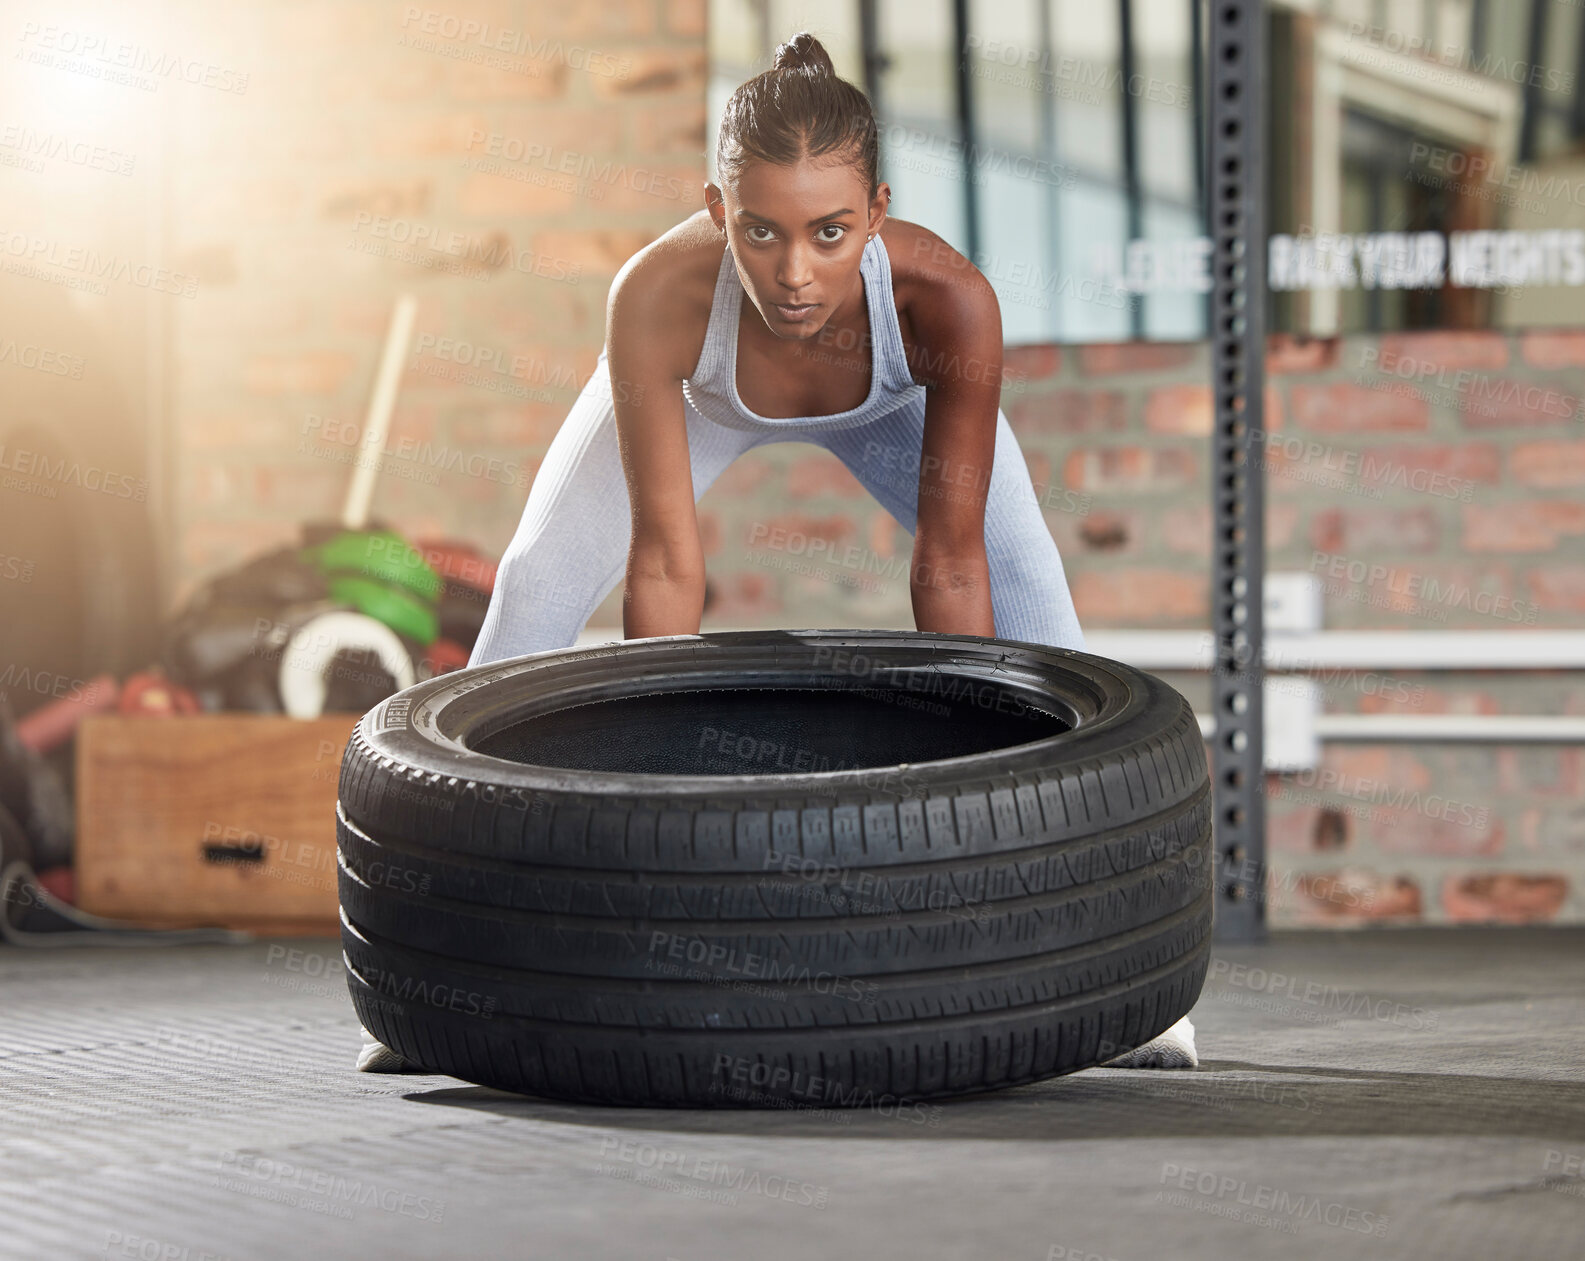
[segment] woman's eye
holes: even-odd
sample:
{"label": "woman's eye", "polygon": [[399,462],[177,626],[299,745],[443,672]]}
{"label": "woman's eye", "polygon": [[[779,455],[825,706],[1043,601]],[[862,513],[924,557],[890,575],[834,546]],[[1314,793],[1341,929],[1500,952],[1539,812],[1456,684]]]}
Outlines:
{"label": "woman's eye", "polygon": [[836,235],[827,237],[822,237],[828,244],[839,240],[846,230],[843,225],[833,224],[827,224],[819,232],[835,231]]}
{"label": "woman's eye", "polygon": [[[770,230],[762,225],[751,225],[744,231],[750,240],[761,242],[769,238]],[[767,233],[767,237],[757,237],[753,235],[756,232],[762,232]]]}

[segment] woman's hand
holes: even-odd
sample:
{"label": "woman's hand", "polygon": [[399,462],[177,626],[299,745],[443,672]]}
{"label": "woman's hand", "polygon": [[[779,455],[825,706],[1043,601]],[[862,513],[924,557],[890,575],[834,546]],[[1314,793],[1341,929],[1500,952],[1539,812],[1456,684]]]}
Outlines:
{"label": "woman's hand", "polygon": [[988,561],[982,544],[977,554],[954,556],[932,554],[916,545],[912,563],[911,596],[916,629],[922,631],[994,637],[995,629],[990,589]]}
{"label": "woman's hand", "polygon": [[629,556],[623,602],[623,637],[627,639],[684,634],[700,633],[705,592],[705,569],[702,555],[690,558],[684,541],[644,540],[635,537]]}
{"label": "woman's hand", "polygon": [[991,284],[965,259],[960,269],[943,262],[931,280],[928,299],[909,309],[916,342],[909,364],[914,380],[926,388],[925,422],[919,465],[917,520],[910,586],[917,630],[994,637],[995,629],[984,535],[985,507],[992,474],[1002,379],[1002,341],[999,305]]}
{"label": "woman's hand", "polygon": [[623,603],[624,639],[700,633],[705,592],[705,565],[693,489],[690,451],[681,386],[688,349],[676,341],[680,321],[672,288],[654,269],[665,265],[642,250],[622,268],[612,286],[607,308],[607,364],[611,375],[618,440],[631,513],[631,535]]}

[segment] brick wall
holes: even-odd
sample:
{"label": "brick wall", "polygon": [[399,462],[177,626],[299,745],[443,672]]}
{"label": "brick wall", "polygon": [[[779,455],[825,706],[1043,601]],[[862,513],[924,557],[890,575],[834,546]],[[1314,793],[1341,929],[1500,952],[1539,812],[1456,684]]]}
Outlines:
{"label": "brick wall", "polygon": [[[1323,583],[1324,627],[1421,631],[1585,629],[1585,332],[1439,333],[1269,343],[1266,446],[1269,569],[1314,572]],[[1268,777],[1273,924],[1585,921],[1585,752],[1569,745],[1333,744],[1316,773]],[[1088,628],[1203,628],[1209,624],[1208,437],[1212,428],[1208,346],[1177,344],[1013,348],[1006,359],[1016,384],[1002,398],[1063,557],[1082,622]],[[830,456],[787,444],[750,452],[703,501],[712,576],[724,594],[711,619],[725,625],[912,625],[905,574],[886,563],[908,555],[908,539]],[[1585,684],[1569,673],[1355,671],[1319,679],[1327,712],[1585,714]],[[1202,711],[1208,707],[1204,676],[1165,674]],[[816,553],[813,576],[791,571]]]}
{"label": "brick wall", "polygon": [[[512,2],[449,8],[257,1],[188,27],[192,40],[251,76],[248,92],[175,113],[169,143],[171,264],[200,278],[200,301],[173,304],[169,334],[172,506],[168,552],[172,603],[204,576],[297,537],[301,521],[338,515],[389,309],[404,288],[419,296],[418,345],[408,360],[374,511],[411,536],[457,535],[498,555],[515,529],[534,470],[596,359],[609,280],[626,257],[701,204],[705,118],[704,0],[629,0],[586,7]],[[1327,584],[1325,625],[1401,629],[1585,628],[1585,333],[1359,336],[1270,347],[1268,536],[1271,568],[1317,571]],[[1420,922],[1500,918],[1585,920],[1581,750],[1551,747],[1328,745],[1323,778],[1272,780],[1273,922]],[[1012,348],[1005,400],[1087,627],[1203,628],[1208,622],[1208,350],[1195,344]],[[713,598],[705,627],[911,625],[907,537],[833,457],[810,445],[784,443],[742,457],[700,501]],[[1328,682],[1328,708],[1461,713],[1585,713],[1585,693],[1574,676],[1409,675]],[[620,590],[590,620],[620,630]],[[1203,680],[1170,677],[1198,702]]]}
{"label": "brick wall", "polygon": [[414,354],[409,357],[372,510],[412,535],[456,534],[499,552],[510,535],[538,461],[593,365],[602,340],[605,297],[618,266],[636,250],[702,204],[705,121],[705,0],[608,0],[584,6],[537,0],[393,5],[337,0],[250,3],[208,11],[194,5],[182,24],[183,43],[249,76],[246,92],[190,102],[172,117],[166,152],[172,185],[166,229],[173,266],[199,277],[199,301],[174,304],[171,327],[170,447],[174,454],[168,602],[181,600],[199,579],[258,551],[296,540],[300,521],[339,516],[390,309],[400,290],[419,298]]}

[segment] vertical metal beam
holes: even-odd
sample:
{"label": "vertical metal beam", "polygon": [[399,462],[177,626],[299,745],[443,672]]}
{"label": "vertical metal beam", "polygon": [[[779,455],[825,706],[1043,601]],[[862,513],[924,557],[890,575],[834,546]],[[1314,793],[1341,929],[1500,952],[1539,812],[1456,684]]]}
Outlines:
{"label": "vertical metal beam", "polygon": [[[1143,198],[1138,156],[1138,114],[1137,101],[1131,89],[1137,69],[1133,24],[1133,0],[1118,0],[1120,92],[1123,179],[1126,203],[1124,257],[1129,243],[1143,237]],[[1144,295],[1134,291],[1128,295],[1130,335],[1135,340],[1143,337]]]}
{"label": "vertical metal beam", "polygon": [[[858,11],[860,45],[865,93],[877,122],[884,117],[881,90],[883,77],[890,64],[881,49],[879,23],[879,0],[860,0]],[[878,142],[877,149],[877,183],[886,181],[886,145]]]}
{"label": "vertical metal beam", "polygon": [[[1518,149],[1518,161],[1524,165],[1536,161],[1539,125],[1542,102],[1542,90],[1536,74],[1532,73],[1526,78],[1523,90],[1523,101]],[[1528,66],[1533,67],[1543,65],[1546,57],[1545,34],[1550,5],[1548,0],[1531,0],[1527,50]]]}
{"label": "vertical metal beam", "polygon": [[1579,25],[1575,51],[1574,72],[1575,91],[1573,97],[1570,124],[1570,135],[1576,140],[1585,135],[1585,89],[1581,88],[1580,76],[1585,70],[1585,19]]}
{"label": "vertical metal beam", "polygon": [[1212,439],[1211,482],[1213,537],[1211,609],[1217,652],[1210,683],[1216,730],[1212,752],[1214,832],[1217,883],[1215,936],[1226,942],[1257,942],[1265,936],[1266,865],[1263,742],[1264,404],[1266,304],[1266,0],[1212,0],[1209,39],[1208,215],[1213,267],[1211,343],[1215,426]]}
{"label": "vertical metal beam", "polygon": [[968,0],[953,0],[954,37],[957,51],[956,66],[956,105],[963,151],[964,227],[965,249],[961,252],[973,262],[979,259],[979,229],[977,207],[977,185],[974,167],[974,157],[978,152],[978,138],[976,134],[971,72],[970,68]]}
{"label": "vertical metal beam", "polygon": [[878,0],[859,0],[858,11],[861,55],[863,67],[864,91],[871,104],[872,110],[878,118],[882,114],[881,95],[881,78],[887,66],[887,60],[881,49],[879,30]]}
{"label": "vertical metal beam", "polygon": [[[1195,195],[1201,210],[1201,232],[1209,237],[1210,229],[1206,216],[1208,212],[1208,191],[1206,171],[1208,138],[1207,121],[1205,46],[1205,0],[1190,0],[1190,69],[1192,89],[1192,135],[1194,139],[1194,165]],[[1205,338],[1210,336],[1212,295],[1208,292],[1204,297],[1201,316]]]}
{"label": "vertical metal beam", "polygon": [[[1057,61],[1051,11],[1053,0],[1036,0],[1041,58],[1039,76],[1040,87],[1039,126],[1041,152],[1053,171],[1062,171],[1059,155],[1054,67]],[[1044,222],[1047,274],[1057,276],[1061,274],[1062,261],[1060,228],[1061,212],[1058,180],[1043,181]],[[1054,304],[1044,333],[1051,341],[1060,341],[1064,330],[1060,304]]]}

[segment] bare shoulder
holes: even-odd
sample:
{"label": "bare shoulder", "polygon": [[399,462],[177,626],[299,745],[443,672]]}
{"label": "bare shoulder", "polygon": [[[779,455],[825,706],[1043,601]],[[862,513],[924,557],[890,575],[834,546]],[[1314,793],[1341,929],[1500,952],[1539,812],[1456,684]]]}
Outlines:
{"label": "bare shoulder", "polygon": [[725,242],[703,208],[636,252],[623,264],[612,283],[607,308],[607,347],[614,341],[643,346],[645,361],[679,380],[692,374],[703,346]]}
{"label": "bare shoulder", "polygon": [[970,315],[999,309],[993,287],[974,263],[936,233],[921,225],[902,220],[888,218],[881,229],[892,273],[894,291],[900,308],[907,307],[911,313],[945,309],[958,310]]}
{"label": "bare shoulder", "polygon": [[[934,232],[918,224],[888,219],[882,228],[904,344],[916,382],[923,384],[964,384],[956,378],[973,365],[998,367],[991,376],[999,377],[1003,349],[1000,305],[994,288],[974,263]],[[952,371],[927,371],[920,365],[941,362],[956,366]]]}

